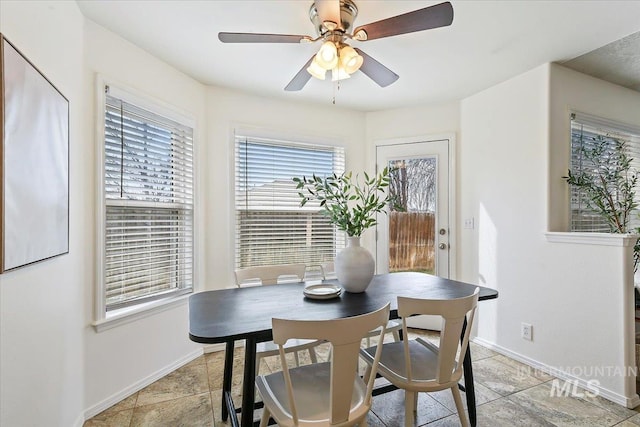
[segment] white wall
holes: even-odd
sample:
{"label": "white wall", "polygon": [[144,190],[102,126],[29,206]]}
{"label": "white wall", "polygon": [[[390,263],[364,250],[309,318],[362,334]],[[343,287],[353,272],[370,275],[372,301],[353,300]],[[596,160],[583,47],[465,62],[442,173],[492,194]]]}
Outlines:
{"label": "white wall", "polygon": [[324,107],[275,101],[217,88],[207,88],[114,34],[83,18],[74,2],[3,2],[1,6],[2,30],[60,89],[69,98],[71,105],[71,194],[71,237],[69,254],[0,276],[1,320],[1,425],[63,426],[80,425],[84,417],[90,417],[201,352],[201,346],[188,340],[188,310],[186,301],[161,312],[97,333],[91,325],[94,320],[96,217],[96,187],[99,182],[96,172],[95,116],[96,72],[109,81],[130,87],[138,93],[158,100],[194,117],[196,124],[197,197],[196,290],[225,287],[232,283],[232,230],[233,218],[231,161],[233,154],[232,130],[236,127],[263,129],[278,135],[330,140],[347,146],[348,168],[361,169],[366,167],[366,157],[361,155],[364,142],[364,114],[330,106]]}
{"label": "white wall", "polygon": [[[620,368],[633,364],[631,322],[632,280],[628,273],[631,250],[621,238],[614,243],[551,243],[544,233],[552,227],[548,221],[562,207],[550,204],[549,188],[560,194],[566,184],[560,177],[566,173],[566,158],[561,168],[555,161],[555,156],[568,151],[568,130],[558,133],[558,120],[563,124],[568,102],[583,108],[595,104],[602,106],[595,113],[609,112],[608,117],[620,119],[621,104],[639,96],[620,97],[621,88],[551,65],[544,65],[463,100],[461,106],[460,182],[459,205],[462,218],[476,217],[476,230],[461,230],[458,269],[461,280],[496,288],[501,293],[497,301],[483,303],[478,324],[478,335],[481,340],[512,356],[536,366],[563,370],[568,378],[599,381],[601,394],[621,404],[638,404],[628,379],[620,375],[591,375],[587,367]],[[530,342],[520,338],[520,322],[532,323],[534,340]],[[626,108],[638,112],[637,104],[627,103]]]}
{"label": "white wall", "polygon": [[346,170],[364,170],[367,166],[364,145],[365,114],[331,106],[329,102],[330,88],[328,87],[327,107],[315,105],[298,104],[248,95],[222,88],[210,87],[207,95],[208,151],[206,166],[208,175],[206,183],[207,191],[203,199],[207,206],[206,265],[207,289],[216,289],[233,286],[233,256],[234,192],[233,174],[234,156],[233,132],[235,128],[248,129],[259,129],[275,136],[308,138],[312,140],[324,140],[346,146]]}
{"label": "white wall", "polygon": [[[369,145],[374,145],[375,141],[420,136],[450,134],[458,134],[460,125],[459,118],[459,110],[460,106],[458,102],[440,105],[416,107],[411,107],[367,113],[366,118],[366,135]],[[371,152],[375,155],[375,147]]]}
{"label": "white wall", "polygon": [[564,231],[568,229],[568,186],[563,184],[562,176],[566,176],[569,156],[569,149],[567,137],[570,131],[569,111],[572,110],[640,127],[640,96],[637,92],[572,70],[559,65],[551,64],[550,87],[551,94],[549,110],[550,122],[549,137],[550,141],[549,162],[550,171],[549,194],[549,231]]}
{"label": "white wall", "polygon": [[83,49],[83,18],[74,2],[27,2],[1,1],[0,6],[0,30],[70,101],[70,230],[69,253],[0,276],[0,426],[77,426],[81,421],[84,399],[84,361],[83,328],[86,312],[84,297],[93,276],[91,252],[86,249],[91,247],[93,226],[88,208],[92,205],[90,187],[83,178],[92,170],[92,165],[84,162],[91,152],[87,145],[82,113],[84,108],[82,61]]}
{"label": "white wall", "polygon": [[[86,214],[92,223],[88,233],[91,238],[84,250],[89,256],[89,266],[94,264],[96,194],[95,189],[99,182],[96,173],[95,157],[97,146],[95,140],[96,74],[100,74],[104,79],[131,88],[137,93],[151,98],[191,117],[196,121],[194,144],[196,167],[196,266],[195,283],[196,291],[203,289],[204,239],[199,238],[207,228],[204,219],[204,204],[200,203],[204,193],[206,162],[198,161],[207,154],[205,106],[205,87],[118,36],[88,20],[85,24],[85,84],[83,88],[87,110],[88,137],[85,142],[91,163],[83,179],[91,183],[88,189],[89,203]],[[98,333],[90,325],[95,318],[93,313],[95,280],[93,275],[86,285],[88,291],[83,305],[87,308],[84,320],[85,364],[85,406],[87,416],[91,416],[145,385],[201,352],[201,346],[188,340],[188,309],[186,300],[179,304],[159,313]]]}

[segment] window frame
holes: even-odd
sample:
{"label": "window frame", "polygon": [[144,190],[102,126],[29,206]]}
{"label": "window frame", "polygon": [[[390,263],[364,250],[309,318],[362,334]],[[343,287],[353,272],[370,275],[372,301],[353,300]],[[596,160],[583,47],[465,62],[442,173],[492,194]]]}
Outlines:
{"label": "window frame", "polygon": [[[196,250],[198,246],[198,203],[197,199],[198,185],[196,122],[192,115],[156,98],[150,96],[115,80],[108,79],[98,74],[96,78],[95,108],[96,186],[96,215],[95,219],[96,263],[96,276],[94,302],[94,319],[92,323],[97,333],[170,308],[187,303],[188,296],[194,292],[198,277],[198,258]],[[109,87],[110,95],[184,125],[193,128],[193,139],[192,213],[192,287],[185,288],[184,292],[107,311],[105,274],[106,232],[106,208],[108,203],[105,197],[105,108],[107,87]]]}
{"label": "window frame", "polygon": [[[293,145],[297,144],[311,146],[318,146],[342,150],[342,159],[343,173],[346,169],[346,162],[347,148],[342,140],[337,138],[323,137],[312,137],[253,127],[234,127],[230,136],[230,146],[229,155],[231,168],[229,172],[232,184],[229,197],[230,205],[230,219],[233,224],[230,228],[230,247],[231,255],[229,264],[232,272],[237,268],[236,250],[237,246],[237,218],[236,195],[237,184],[236,179],[236,152],[239,137],[250,139],[254,138],[261,141],[280,142],[284,145]],[[306,279],[321,279],[320,264],[317,265],[308,263]],[[336,253],[346,245],[346,239],[340,236],[341,232],[333,225],[334,235],[338,244],[334,246],[334,250]]]}

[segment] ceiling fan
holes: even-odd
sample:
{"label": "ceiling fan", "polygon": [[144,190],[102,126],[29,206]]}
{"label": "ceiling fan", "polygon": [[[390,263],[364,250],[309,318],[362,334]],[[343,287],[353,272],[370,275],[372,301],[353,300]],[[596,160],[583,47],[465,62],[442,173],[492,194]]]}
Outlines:
{"label": "ceiling fan", "polygon": [[317,54],[313,55],[294,77],[284,89],[288,91],[300,91],[312,76],[324,80],[327,71],[332,70],[332,81],[341,80],[360,70],[380,86],[385,87],[395,82],[399,76],[360,49],[349,46],[346,41],[355,40],[360,42],[447,26],[453,22],[453,9],[449,1],[357,27],[352,33],[349,32],[359,10],[353,0],[315,0],[309,11],[309,18],[316,28],[318,38],[304,35],[219,32],[218,37],[221,42],[228,43],[309,43],[323,41]]}

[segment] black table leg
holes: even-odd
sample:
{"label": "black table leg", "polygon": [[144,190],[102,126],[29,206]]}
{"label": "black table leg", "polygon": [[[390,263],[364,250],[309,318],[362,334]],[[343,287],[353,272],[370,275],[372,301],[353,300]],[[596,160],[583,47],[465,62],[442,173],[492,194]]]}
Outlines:
{"label": "black table leg", "polygon": [[232,374],[234,351],[234,340],[226,342],[225,359],[224,363],[223,384],[222,393],[221,412],[222,420],[225,421],[227,420],[230,411],[227,405],[227,399],[225,394],[231,395],[232,378]]}
{"label": "black table leg", "polygon": [[243,389],[241,419],[241,427],[248,427],[253,426],[253,418],[255,398],[255,378],[256,374],[255,370],[256,352],[256,338],[246,338],[245,343],[245,355],[244,366]]}
{"label": "black table leg", "polygon": [[467,403],[470,426],[475,427],[476,425],[476,407],[475,390],[473,378],[472,365],[471,360],[470,347],[467,347],[463,362],[464,381],[465,393]]}
{"label": "black table leg", "polygon": [[[464,389],[468,408],[469,422],[472,427],[476,427],[476,407],[475,390],[473,378],[472,365],[470,349],[470,343],[468,343],[463,361],[464,385]],[[467,325],[467,319],[465,317],[461,334],[461,342],[463,341]]]}

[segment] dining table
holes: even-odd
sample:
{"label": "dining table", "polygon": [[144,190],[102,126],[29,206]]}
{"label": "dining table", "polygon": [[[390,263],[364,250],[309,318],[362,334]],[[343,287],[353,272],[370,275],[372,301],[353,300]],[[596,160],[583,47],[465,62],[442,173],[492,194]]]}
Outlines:
{"label": "dining table", "polygon": [[[479,287],[479,301],[498,298],[497,290],[418,272],[399,272],[375,275],[365,292],[357,293],[342,292],[337,297],[328,299],[311,299],[303,294],[306,283],[294,283],[204,291],[195,293],[189,297],[189,336],[192,341],[205,344],[225,343],[225,349],[221,411],[223,421],[229,418],[232,426],[250,427],[254,425],[253,413],[255,408],[256,343],[272,340],[272,318],[306,320],[325,320],[355,316],[375,311],[390,302],[390,319],[398,318],[397,296],[431,299],[454,299],[471,295]],[[244,340],[245,344],[241,408],[236,409],[231,394],[233,361],[235,341]],[[476,409],[470,346],[468,346],[463,362],[464,384],[459,387],[465,391],[470,423],[476,425]],[[321,283],[339,284],[337,280],[326,280]],[[237,416],[239,411],[241,415],[239,422]],[[380,389],[373,392],[378,395]]]}

